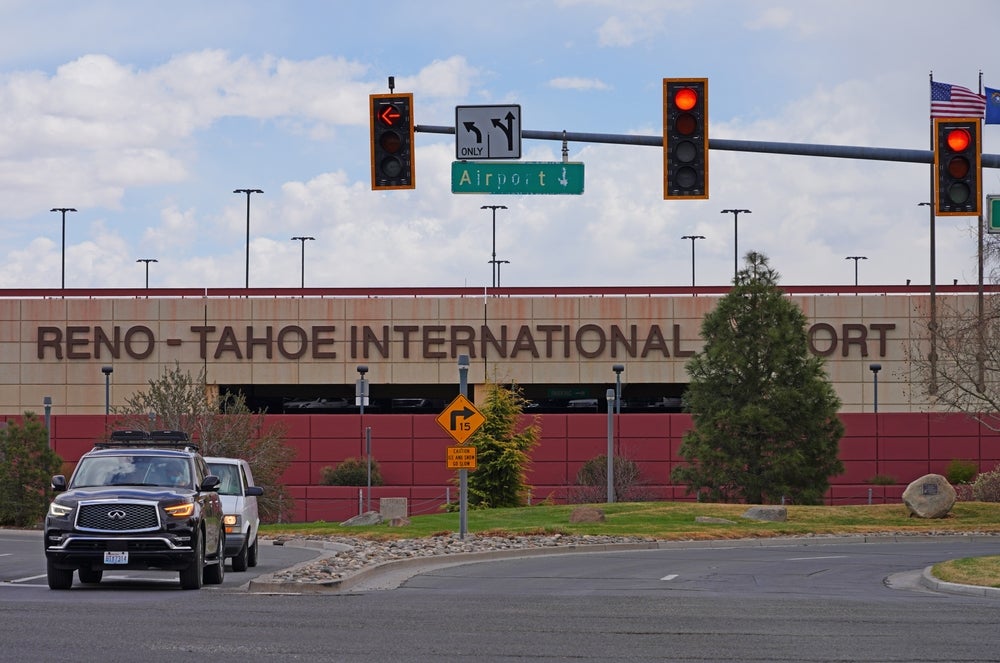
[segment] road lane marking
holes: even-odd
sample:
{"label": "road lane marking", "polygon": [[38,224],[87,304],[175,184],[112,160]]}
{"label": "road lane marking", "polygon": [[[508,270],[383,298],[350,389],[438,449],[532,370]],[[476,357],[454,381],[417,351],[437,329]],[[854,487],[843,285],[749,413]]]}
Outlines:
{"label": "road lane marking", "polygon": [[833,559],[837,559],[849,557],[846,555],[836,555],[834,556],[824,556],[806,557],[788,558],[787,562],[788,561],[808,561],[812,560]]}
{"label": "road lane marking", "polygon": [[670,574],[661,578],[661,581],[669,581],[674,579],[678,577],[678,574]]}

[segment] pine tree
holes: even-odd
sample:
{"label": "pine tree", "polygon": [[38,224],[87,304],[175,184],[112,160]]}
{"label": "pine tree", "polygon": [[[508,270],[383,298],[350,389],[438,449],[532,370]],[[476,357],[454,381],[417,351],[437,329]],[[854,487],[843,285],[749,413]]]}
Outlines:
{"label": "pine tree", "polygon": [[766,256],[751,251],[746,257],[747,267],[736,276],[733,288],[703,320],[701,332],[705,347],[687,362],[690,383],[685,402],[692,415],[694,427],[685,436],[679,452],[689,463],[675,468],[671,477],[707,501],[776,503],[785,498],[800,504],[819,504],[829,485],[829,478],[844,471],[838,456],[838,444],[844,428],[837,415],[840,403],[824,370],[822,358],[809,354],[805,315],[777,286],[779,275],[768,264]]}
{"label": "pine tree", "polygon": [[519,426],[525,400],[516,386],[508,388],[495,384],[489,384],[481,411],[485,418],[485,423],[470,437],[469,444],[477,448],[477,468],[468,474],[468,501],[472,506],[497,508],[523,506],[526,502],[527,493],[526,472],[530,460],[529,453],[538,442],[539,430],[536,421],[525,427]]}
{"label": "pine tree", "polygon": [[50,486],[51,476],[59,472],[63,461],[48,447],[48,433],[43,424],[33,412],[25,412],[21,422],[10,421],[0,431],[0,526],[33,527],[41,523],[52,497]]}

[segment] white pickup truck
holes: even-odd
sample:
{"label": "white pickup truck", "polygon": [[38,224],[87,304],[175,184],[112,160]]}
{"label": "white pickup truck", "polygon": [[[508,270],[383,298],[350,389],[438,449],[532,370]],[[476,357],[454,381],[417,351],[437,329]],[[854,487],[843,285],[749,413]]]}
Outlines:
{"label": "white pickup truck", "polygon": [[206,457],[205,461],[213,475],[218,476],[220,480],[219,495],[224,516],[223,521],[225,528],[225,556],[231,558],[233,571],[241,572],[258,564],[258,537],[259,521],[257,497],[263,495],[263,488],[255,485],[249,462],[241,459],[218,457]]}

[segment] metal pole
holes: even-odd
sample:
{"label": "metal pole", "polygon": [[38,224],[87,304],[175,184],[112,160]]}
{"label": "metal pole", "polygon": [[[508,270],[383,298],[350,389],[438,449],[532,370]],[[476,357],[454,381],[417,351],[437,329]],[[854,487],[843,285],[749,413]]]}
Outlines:
{"label": "metal pole", "polygon": [[684,239],[691,239],[691,271],[692,275],[691,284],[693,288],[695,285],[695,241],[699,239],[705,239],[705,237],[700,235],[686,235],[681,237]]}
{"label": "metal pole", "polygon": [[859,260],[865,259],[866,261],[867,257],[865,256],[848,256],[844,259],[854,260],[854,284],[856,288],[858,285],[858,264]]}
{"label": "metal pole", "polygon": [[264,193],[259,189],[236,189],[232,193],[242,193],[246,194],[246,263],[246,272],[245,287],[249,289],[249,270],[250,248],[250,202],[251,194],[256,193]]}
{"label": "metal pole", "polygon": [[62,222],[62,253],[61,284],[61,288],[65,290],[65,250],[66,248],[65,233],[66,212],[76,212],[76,208],[53,208],[49,211],[56,212],[61,212]]}
{"label": "metal pole", "polygon": [[52,447],[51,422],[52,396],[43,396],[44,418],[48,441],[48,448],[51,449]]}
{"label": "metal pole", "polygon": [[740,213],[747,213],[745,214],[753,213],[748,209],[725,209],[720,211],[723,213],[732,213],[734,216],[734,282],[738,272],[738,217]]}
{"label": "metal pole", "polygon": [[110,376],[113,371],[113,367],[105,365],[101,369],[105,376],[105,415],[108,416],[110,412]]}
{"label": "metal pole", "polygon": [[606,397],[608,408],[607,435],[607,502],[612,504],[615,500],[614,489],[613,458],[613,402],[615,398],[615,390],[609,388],[606,392]]}
{"label": "metal pole", "polygon": [[622,391],[621,380],[621,374],[624,370],[624,365],[620,364],[615,364],[612,368],[616,375],[615,402],[615,411],[619,416],[621,412]]}
{"label": "metal pole", "polygon": [[300,241],[301,245],[301,276],[300,287],[304,288],[304,247],[306,241],[315,240],[315,238],[310,236],[297,236],[290,239]]}
{"label": "metal pole", "polygon": [[[460,494],[459,497],[460,502],[459,509],[459,537],[464,540],[468,527],[468,477],[466,469],[459,469]],[[461,395],[467,397],[468,393],[468,382],[469,356],[463,354],[458,356],[459,384]]]}
{"label": "metal pole", "polygon": [[493,265],[492,274],[492,286],[497,288],[497,275],[496,252],[496,209],[507,209],[507,207],[503,205],[485,205],[480,208],[492,210],[492,259],[491,261]]}
{"label": "metal pole", "polygon": [[136,260],[137,263],[141,262],[145,263],[145,288],[148,289],[149,287],[149,262],[158,262],[158,260],[154,258],[141,258]]}

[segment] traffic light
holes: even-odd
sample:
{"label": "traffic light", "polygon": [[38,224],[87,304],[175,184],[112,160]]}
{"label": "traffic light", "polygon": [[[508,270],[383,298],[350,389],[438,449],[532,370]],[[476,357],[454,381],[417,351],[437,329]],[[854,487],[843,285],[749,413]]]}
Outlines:
{"label": "traffic light", "polygon": [[942,216],[953,215],[977,216],[981,214],[982,182],[981,153],[981,129],[980,120],[976,118],[934,118],[935,213]]}
{"label": "traffic light", "polygon": [[708,199],[708,162],[709,150],[708,127],[708,78],[664,78],[663,82],[664,190],[664,199]]}
{"label": "traffic light", "polygon": [[371,156],[372,190],[392,189],[415,189],[413,96],[410,92],[402,94],[370,94]]}

